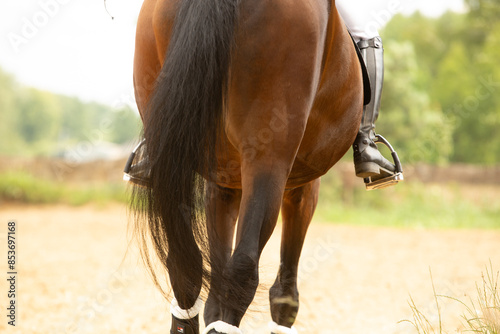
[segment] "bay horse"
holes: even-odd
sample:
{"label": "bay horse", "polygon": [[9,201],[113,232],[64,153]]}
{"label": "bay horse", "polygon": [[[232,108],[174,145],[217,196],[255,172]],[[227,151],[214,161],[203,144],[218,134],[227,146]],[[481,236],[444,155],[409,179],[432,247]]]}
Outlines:
{"label": "bay horse", "polygon": [[134,67],[134,83],[136,99],[143,123],[145,145],[143,155],[150,173],[150,186],[134,188],[133,205],[137,211],[136,224],[142,242],[142,251],[156,284],[161,285],[152,261],[157,257],[161,270],[167,271],[173,292],[171,333],[199,333],[198,314],[204,299],[205,333],[240,333],[239,325],[256,292],[259,280],[259,256],[274,230],[281,209],[283,221],[280,264],[275,282],[269,291],[273,333],[294,333],[293,325],[298,311],[297,271],[302,246],[318,200],[320,179],[347,151],[354,141],[360,124],[363,107],[362,70],[351,38],[332,0],[145,0],[138,18]]}

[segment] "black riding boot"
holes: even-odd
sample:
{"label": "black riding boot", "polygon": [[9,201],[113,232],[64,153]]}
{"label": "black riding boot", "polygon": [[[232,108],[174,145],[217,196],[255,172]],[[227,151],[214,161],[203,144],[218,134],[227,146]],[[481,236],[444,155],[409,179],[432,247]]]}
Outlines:
{"label": "black riding boot", "polygon": [[383,82],[384,70],[383,49],[381,37],[377,37],[369,40],[362,40],[357,43],[361,51],[361,53],[367,67],[371,85],[371,100],[369,104],[364,107],[363,115],[359,131],[353,145],[354,155],[354,160],[356,176],[364,178],[373,177],[380,178],[389,176],[395,174],[395,166],[382,156],[375,143],[376,136],[374,131],[375,127],[375,122],[378,118]]}

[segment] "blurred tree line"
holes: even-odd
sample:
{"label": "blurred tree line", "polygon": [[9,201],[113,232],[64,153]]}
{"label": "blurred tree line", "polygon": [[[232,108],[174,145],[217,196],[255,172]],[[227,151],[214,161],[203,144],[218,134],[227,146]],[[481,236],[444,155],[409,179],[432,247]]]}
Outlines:
{"label": "blurred tree line", "polygon": [[19,85],[13,77],[0,69],[0,139],[0,154],[24,156],[41,155],[52,155],[82,141],[98,142],[105,141],[121,144],[137,138],[140,130],[140,118],[129,106],[117,109],[98,103],[86,103],[74,97],[69,97]]}
{"label": "blurred tree line", "polygon": [[500,53],[500,4],[495,0],[466,0],[470,12],[462,14],[449,12],[438,18],[429,18],[416,13],[411,16],[396,15],[383,30],[382,35],[385,43],[386,65],[386,77],[382,102],[381,120],[377,125],[377,130],[391,141],[404,161],[410,164],[421,161],[435,163],[457,162],[483,164],[500,163],[500,67],[497,59]]}
{"label": "blurred tree line", "polygon": [[[382,32],[385,48],[386,71],[381,119],[377,124],[377,131],[387,137],[396,148],[404,163],[426,162],[439,164],[453,162],[491,164],[500,163],[500,67],[497,60],[500,52],[500,5],[497,0],[465,0],[470,10],[463,14],[449,12],[438,18],[429,18],[416,13],[411,16],[397,15],[390,21]],[[19,86],[13,78],[0,70],[0,132],[3,138],[0,142],[0,154],[50,154],[62,143],[74,143],[87,140],[92,136],[117,143],[122,143],[135,138],[139,133],[140,119],[129,107],[115,110],[107,106],[95,103],[84,103],[77,99]]]}

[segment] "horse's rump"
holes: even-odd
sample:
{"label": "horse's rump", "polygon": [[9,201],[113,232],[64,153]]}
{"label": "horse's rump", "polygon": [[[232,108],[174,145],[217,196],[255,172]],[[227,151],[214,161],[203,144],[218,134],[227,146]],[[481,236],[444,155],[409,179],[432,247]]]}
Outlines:
{"label": "horse's rump", "polygon": [[[181,308],[189,310],[204,287],[211,292],[207,305],[216,310],[207,313],[210,320],[222,319],[237,326],[253,297],[258,281],[258,262],[261,251],[273,231],[284,197],[292,203],[303,196],[308,207],[300,208],[296,224],[308,224],[314,211],[319,184],[315,181],[343,156],[354,140],[362,112],[362,87],[360,67],[350,38],[334,6],[325,0],[310,1],[266,0],[145,0],[138,23],[134,78],[138,105],[143,119],[149,167],[151,171],[151,188],[135,191],[137,200],[143,203],[138,212],[146,219],[136,222],[144,241],[151,237],[152,246],[163,267],[168,270],[174,293]],[[235,251],[226,250],[226,245],[232,245],[233,235],[220,228],[233,230],[239,214]],[[299,254],[306,228],[301,235],[293,237],[301,241],[296,246]],[[299,209],[288,204],[286,218]],[[230,215],[223,211],[233,208]],[[290,187],[298,190],[286,193]],[[206,179],[213,183],[208,188]]]}

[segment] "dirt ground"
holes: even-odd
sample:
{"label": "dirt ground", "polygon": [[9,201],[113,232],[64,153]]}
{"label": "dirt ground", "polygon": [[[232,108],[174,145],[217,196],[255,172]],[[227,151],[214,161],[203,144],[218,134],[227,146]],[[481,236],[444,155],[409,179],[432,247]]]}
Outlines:
{"label": "dirt ground", "polygon": [[[54,206],[16,206],[3,204],[0,209],[1,260],[1,270],[6,275],[6,231],[8,219],[16,219],[18,249],[17,324],[15,328],[8,326],[5,314],[8,288],[4,277],[0,281],[0,333],[168,333],[170,318],[167,304],[153,286],[138,258],[135,246],[129,244],[130,236],[127,232],[127,214],[124,206],[115,205],[102,208],[91,206],[80,207]],[[438,320],[429,271],[431,270],[436,293],[466,301],[476,296],[476,282],[481,283],[481,275],[491,261],[495,270],[500,270],[500,231],[395,229],[346,226],[314,222],[309,233],[301,260],[299,288],[302,302],[296,324],[299,333],[417,333],[410,324],[399,321],[413,318],[408,302],[411,296],[421,311],[436,325]],[[244,333],[268,333],[266,326],[270,319],[267,300],[267,288],[271,286],[277,269],[279,250],[279,225],[261,258],[261,287],[242,325]],[[458,302],[445,298],[439,298],[442,320],[449,333],[460,330],[460,317],[464,309]]]}

